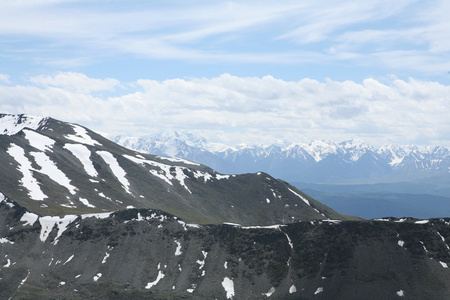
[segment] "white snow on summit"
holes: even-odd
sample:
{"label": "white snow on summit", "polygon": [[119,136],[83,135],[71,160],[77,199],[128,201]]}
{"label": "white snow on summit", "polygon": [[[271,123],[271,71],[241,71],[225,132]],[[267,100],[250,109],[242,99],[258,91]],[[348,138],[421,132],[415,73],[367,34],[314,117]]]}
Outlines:
{"label": "white snow on summit", "polygon": [[0,115],[0,134],[5,135],[13,135],[19,132],[25,128],[29,128],[35,130],[45,123],[48,118],[41,117],[28,115]]}

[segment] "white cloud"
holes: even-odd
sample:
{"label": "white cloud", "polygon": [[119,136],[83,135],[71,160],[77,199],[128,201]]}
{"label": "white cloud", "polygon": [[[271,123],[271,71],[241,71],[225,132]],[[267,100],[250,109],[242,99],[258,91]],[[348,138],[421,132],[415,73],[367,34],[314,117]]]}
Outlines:
{"label": "white cloud", "polygon": [[0,82],[1,82],[9,84],[10,82],[9,75],[1,74],[0,75]]}
{"label": "white cloud", "polygon": [[[181,60],[187,62],[206,62],[214,64],[221,62],[286,64],[327,63],[342,61],[367,66],[411,70],[441,75],[450,50],[450,41],[447,37],[450,29],[450,22],[447,15],[450,4],[444,0],[433,0],[426,2],[410,0],[386,1],[382,0],[366,1],[347,0],[283,1],[250,1],[242,2],[200,1],[171,4],[144,4],[130,3],[124,6],[118,2],[99,1],[95,2],[87,1],[39,0],[31,1],[4,1],[0,3],[0,34],[8,43],[4,44],[9,55],[19,60],[32,58],[33,62],[61,68],[96,64],[99,60],[110,59],[123,55],[148,59]],[[393,56],[402,51],[409,59],[396,60]]]}
{"label": "white cloud", "polygon": [[40,86],[49,87],[57,87],[67,91],[78,93],[89,93],[97,91],[111,91],[115,89],[120,83],[117,79],[108,78],[104,79],[100,79],[90,78],[84,74],[80,73],[66,72],[61,72],[54,76],[43,75],[32,77],[28,80],[32,83]]}
{"label": "white cloud", "polygon": [[[399,143],[434,144],[448,145],[450,104],[450,86],[438,83],[410,79],[406,81],[395,79],[385,83],[369,78],[360,83],[351,81],[337,82],[329,79],[323,82],[306,78],[299,81],[285,81],[268,76],[260,78],[254,77],[238,77],[226,74],[213,78],[176,79],[161,81],[142,79],[132,84],[120,83],[112,79],[94,79],[81,74],[60,74],[54,77],[42,76],[29,81],[37,85],[0,85],[0,111],[7,113],[27,113],[54,117],[66,121],[79,123],[98,131],[114,134],[126,133],[141,134],[158,129],[168,129],[198,131],[213,140],[220,140],[231,143],[263,143],[283,139],[300,142],[306,139],[328,139],[338,141],[354,138],[359,138],[375,144]],[[90,86],[97,82],[104,85],[101,89],[112,89],[120,84],[129,88],[114,96],[99,96],[94,93],[98,90]],[[83,81],[88,87],[78,88]],[[66,84],[72,80],[74,85]]]}

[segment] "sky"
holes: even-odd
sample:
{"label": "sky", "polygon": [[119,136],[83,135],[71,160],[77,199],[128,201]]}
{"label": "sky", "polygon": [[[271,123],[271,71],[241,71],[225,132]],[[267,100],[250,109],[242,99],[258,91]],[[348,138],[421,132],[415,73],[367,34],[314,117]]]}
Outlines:
{"label": "sky", "polygon": [[306,142],[318,139],[340,141],[356,139],[375,145],[406,144],[450,146],[450,22],[448,16],[450,0],[379,0],[227,1],[49,0],[1,0],[0,5],[0,113],[23,113],[54,118],[79,124],[109,135],[141,135],[163,130],[191,131],[201,134],[209,141],[230,144],[268,144],[281,141]]}

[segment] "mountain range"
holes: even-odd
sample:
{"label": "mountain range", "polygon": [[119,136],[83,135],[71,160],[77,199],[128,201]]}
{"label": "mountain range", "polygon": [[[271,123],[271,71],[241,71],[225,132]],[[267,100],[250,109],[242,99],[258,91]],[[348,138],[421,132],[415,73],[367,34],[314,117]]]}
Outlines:
{"label": "mountain range", "polygon": [[402,146],[398,145],[391,145],[380,147],[375,147],[360,141],[351,140],[338,143],[330,141],[314,141],[308,144],[294,143],[287,142],[265,146],[249,146],[244,144],[236,146],[230,146],[214,143],[210,143],[200,136],[187,132],[165,132],[158,134],[138,137],[124,136],[116,136],[111,138],[114,142],[132,149],[172,157],[178,157],[205,164],[222,173],[238,174],[242,173],[264,171],[278,178],[291,182],[347,184],[356,183],[391,183],[408,181],[450,174],[450,149],[440,146],[425,146],[421,147],[413,145]]}
{"label": "mountain range", "polygon": [[200,136],[187,132],[162,132],[162,133],[138,137],[122,136],[111,137],[112,140],[128,148],[170,157],[180,157],[208,165],[223,173],[239,174],[262,171],[287,181],[327,205],[340,212],[365,218],[376,218],[386,216],[404,217],[409,216],[420,218],[442,217],[450,215],[450,152],[448,148],[440,146],[421,147],[412,145],[405,146],[393,145],[375,147],[360,141],[348,141],[337,143],[330,141],[314,141],[308,144],[286,142],[267,146],[250,146],[246,145],[230,146],[208,142]]}
{"label": "mountain range", "polygon": [[288,183],[263,172],[240,174],[222,174],[207,166],[187,160],[144,153],[125,148],[82,126],[53,119],[22,115],[0,114],[0,216],[0,299],[300,299],[395,299],[402,297],[413,299],[448,299],[450,295],[450,219],[387,218],[368,220],[341,214],[312,198]]}

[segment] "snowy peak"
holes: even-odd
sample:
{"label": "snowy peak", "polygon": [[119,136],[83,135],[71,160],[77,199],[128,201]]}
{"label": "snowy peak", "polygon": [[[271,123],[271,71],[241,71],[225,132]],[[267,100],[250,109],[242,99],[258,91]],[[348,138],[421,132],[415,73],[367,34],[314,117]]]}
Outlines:
{"label": "snowy peak", "polygon": [[35,130],[36,130],[46,124],[47,118],[22,114],[17,115],[5,114],[0,114],[0,135],[13,135],[19,132],[25,128],[29,128]]}
{"label": "snowy peak", "polygon": [[110,139],[114,142],[131,149],[137,149],[148,153],[174,157],[185,157],[189,152],[194,151],[224,152],[231,147],[218,143],[209,143],[202,137],[197,134],[183,131],[161,131],[150,135],[145,135],[137,137],[131,136],[116,136]]}
{"label": "snowy peak", "polygon": [[192,142],[190,147],[180,136],[178,143],[171,143],[169,148],[167,141],[158,140],[158,137],[153,137],[151,148],[143,140],[141,145],[132,145],[118,141],[118,143],[130,148],[160,155],[171,156],[176,156],[208,165],[220,172],[231,173],[244,173],[262,171],[291,182],[297,182],[333,183],[358,180],[362,182],[399,182],[418,179],[450,173],[450,149],[441,146],[429,147],[390,145],[376,148],[360,140],[350,140],[337,143],[325,140],[319,140],[308,143],[291,143],[287,142],[267,146],[245,145],[214,147],[202,138],[201,148],[196,147]]}

